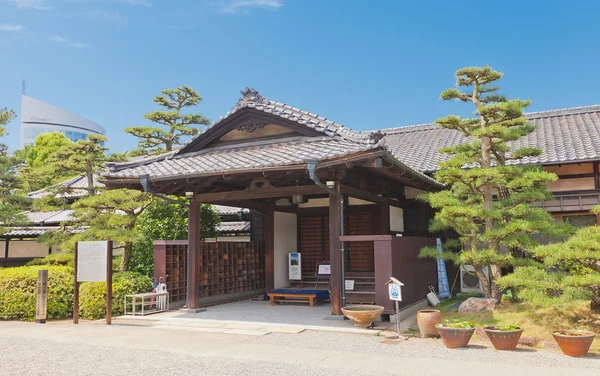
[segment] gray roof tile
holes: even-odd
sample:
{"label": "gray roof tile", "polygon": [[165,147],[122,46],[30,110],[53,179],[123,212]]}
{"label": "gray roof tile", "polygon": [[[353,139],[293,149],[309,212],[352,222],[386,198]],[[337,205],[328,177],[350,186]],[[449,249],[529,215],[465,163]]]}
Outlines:
{"label": "gray roof tile", "polygon": [[[542,149],[542,154],[537,157],[531,157],[511,162],[515,164],[549,164],[593,160],[600,160],[600,105],[531,113],[527,113],[526,117],[533,126],[537,127],[535,131],[520,139],[508,144],[513,150],[523,147],[534,147]],[[429,173],[438,169],[438,163],[447,160],[450,156],[438,153],[441,147],[463,143],[469,141],[458,131],[444,129],[433,124],[423,124],[381,130],[385,134],[386,146],[396,157],[414,169],[423,172]]]}

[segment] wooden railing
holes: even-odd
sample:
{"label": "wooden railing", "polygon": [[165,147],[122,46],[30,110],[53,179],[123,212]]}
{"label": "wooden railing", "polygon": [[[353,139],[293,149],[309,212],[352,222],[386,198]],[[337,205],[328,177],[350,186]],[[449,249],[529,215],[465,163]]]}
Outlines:
{"label": "wooden railing", "polygon": [[566,212],[587,211],[591,210],[591,208],[600,203],[600,192],[595,193],[585,193],[577,194],[569,193],[567,194],[555,193],[553,200],[544,201],[532,204],[535,206],[542,208],[549,212]]}
{"label": "wooden railing", "polygon": [[[198,272],[200,305],[206,305],[235,300],[255,295],[263,291],[265,286],[264,269],[264,244],[260,242],[201,242],[200,247],[200,253],[198,257]],[[164,241],[160,240],[154,242],[154,255],[155,261],[154,272],[155,278],[168,275],[166,282],[171,302],[185,304],[186,297],[187,259],[188,241]]]}

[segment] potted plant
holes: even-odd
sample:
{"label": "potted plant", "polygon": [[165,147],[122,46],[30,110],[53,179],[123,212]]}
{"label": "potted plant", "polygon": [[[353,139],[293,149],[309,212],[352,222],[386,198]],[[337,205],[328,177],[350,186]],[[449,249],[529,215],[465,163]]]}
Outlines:
{"label": "potted plant", "polygon": [[562,330],[553,332],[553,337],[565,355],[575,357],[582,357],[586,355],[595,337],[595,333],[585,330]]}
{"label": "potted plant", "polygon": [[461,322],[457,321],[449,322],[447,321],[444,323],[437,324],[436,327],[444,343],[447,348],[458,348],[467,346],[475,330],[476,325],[474,323],[465,321]]}
{"label": "potted plant", "polygon": [[488,326],[484,328],[487,335],[496,350],[506,350],[510,351],[515,349],[524,330],[518,326],[510,324],[512,325],[492,326]]}
{"label": "potted plant", "polygon": [[342,307],[342,313],[349,319],[353,322],[355,326],[362,327],[367,327],[371,326],[376,319],[382,314],[384,310],[384,306],[372,305],[354,305]]}
{"label": "potted plant", "polygon": [[441,318],[441,314],[439,310],[419,310],[417,313],[417,322],[421,336],[422,338],[431,337],[439,337],[439,334],[436,328],[436,325],[442,322]]}

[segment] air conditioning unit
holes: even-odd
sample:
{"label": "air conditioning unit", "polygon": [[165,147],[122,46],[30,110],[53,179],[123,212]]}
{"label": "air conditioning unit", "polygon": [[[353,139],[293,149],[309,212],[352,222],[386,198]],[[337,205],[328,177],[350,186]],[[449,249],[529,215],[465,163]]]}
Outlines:
{"label": "air conditioning unit", "polygon": [[[475,274],[473,265],[460,265],[461,288],[461,292],[466,293],[478,293],[482,292],[481,285],[477,276]],[[489,268],[485,266],[484,270],[483,270],[489,281]]]}

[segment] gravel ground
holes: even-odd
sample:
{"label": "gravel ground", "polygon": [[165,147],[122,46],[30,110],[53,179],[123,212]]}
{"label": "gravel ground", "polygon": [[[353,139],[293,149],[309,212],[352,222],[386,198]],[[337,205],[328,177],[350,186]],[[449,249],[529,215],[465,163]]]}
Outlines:
{"label": "gravel ground", "polygon": [[461,350],[448,350],[437,340],[411,339],[407,342],[388,344],[380,337],[361,335],[310,331],[298,334],[270,334],[260,337],[196,332],[167,329],[151,329],[144,326],[83,324],[77,325],[53,323],[44,325],[0,322],[0,367],[3,375],[187,375],[388,375],[511,375],[600,375],[600,358],[594,356],[582,359],[572,359],[551,351],[524,349],[513,352],[498,352],[488,347],[477,345]]}

